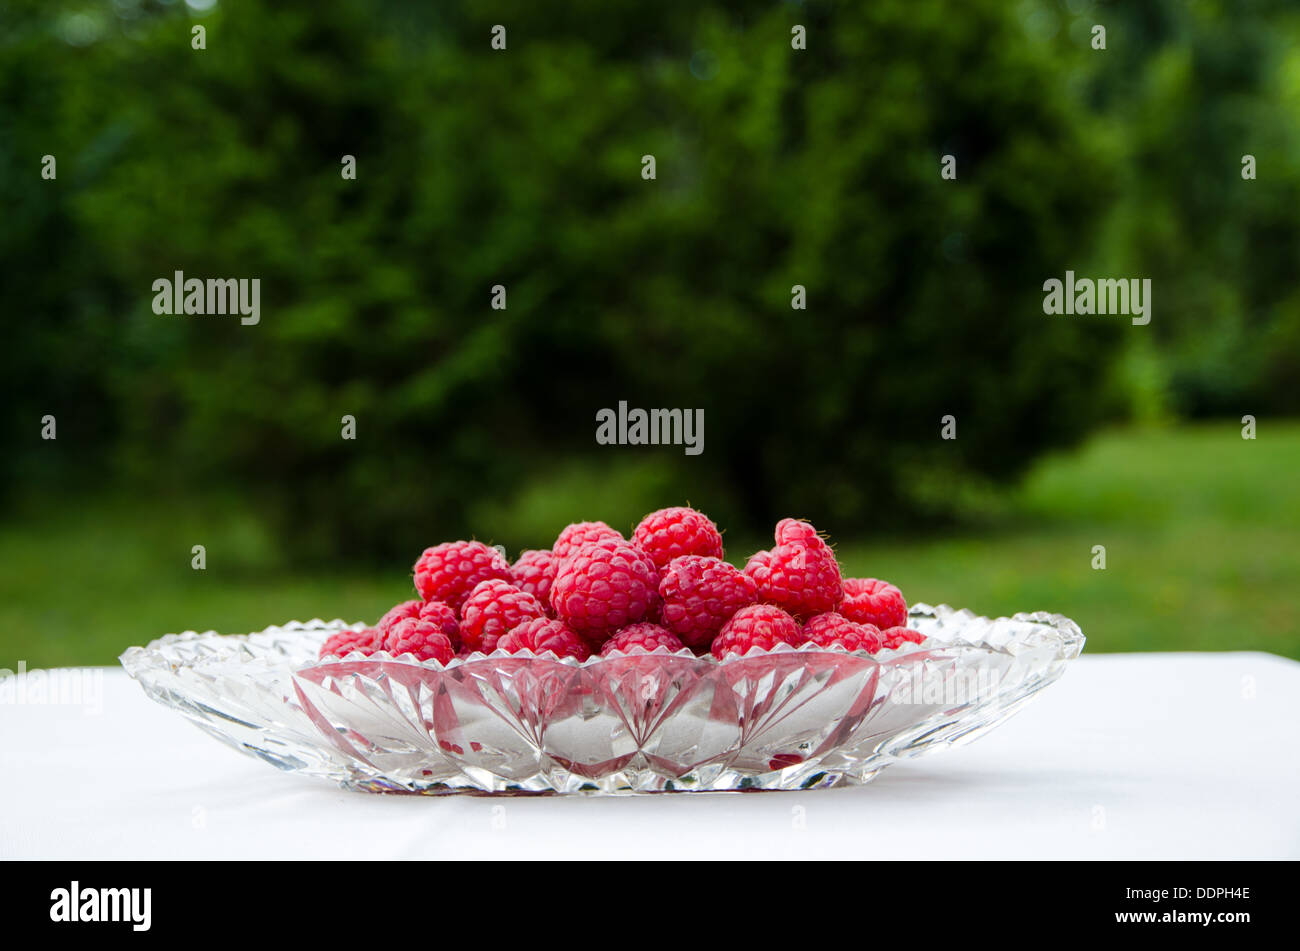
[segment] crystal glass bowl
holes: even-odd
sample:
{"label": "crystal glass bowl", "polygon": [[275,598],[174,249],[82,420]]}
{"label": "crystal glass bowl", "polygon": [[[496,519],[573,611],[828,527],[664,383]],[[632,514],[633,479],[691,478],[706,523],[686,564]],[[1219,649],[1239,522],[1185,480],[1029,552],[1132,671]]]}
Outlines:
{"label": "crystal glass bowl", "polygon": [[908,623],[927,640],[874,655],[811,647],[758,650],[720,662],[685,651],[619,654],[578,662],[549,655],[471,655],[446,665],[381,654],[318,660],[324,638],[348,625],[341,621],[295,622],[246,635],[186,632],[126,650],[120,661],[151,698],[177,711],[217,739],[273,765],[370,792],[535,794],[802,789],[864,783],[892,762],[970,740],[1003,721],[1061,674],[1085,643],[1077,624],[1059,615],[1037,613],[990,619],[944,606],[915,605]]}

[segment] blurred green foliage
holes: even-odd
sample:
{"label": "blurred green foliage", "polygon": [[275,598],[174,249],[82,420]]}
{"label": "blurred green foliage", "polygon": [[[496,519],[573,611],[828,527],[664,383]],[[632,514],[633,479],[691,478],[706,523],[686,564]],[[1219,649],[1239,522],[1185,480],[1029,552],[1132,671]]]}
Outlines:
{"label": "blurred green foliage", "polygon": [[[220,2],[201,17],[177,1],[10,0],[0,12],[0,174],[3,347],[0,483],[12,489],[94,479],[161,493],[237,485],[303,558],[402,553],[462,532],[545,545],[576,500],[608,499],[618,522],[685,497],[743,533],[795,512],[850,536],[947,513],[963,495],[1016,478],[1036,456],[1120,415],[1294,410],[1300,300],[1290,279],[1300,238],[1295,110],[1300,84],[1296,13],[1283,3],[1095,5],[1080,0],[830,3],[530,3]],[[1067,270],[1155,279],[1154,320],[1145,330],[1116,319],[1045,319],[1041,283]],[[638,407],[703,407],[705,453],[689,458],[676,447],[605,449],[594,444],[595,412],[624,400]],[[178,269],[190,276],[261,278],[262,323],[153,315],[151,282]],[[1108,50],[1089,49],[1087,28],[1109,23]],[[1241,181],[1239,158],[1258,155],[1260,180]],[[58,443],[40,442],[43,414],[58,416]],[[939,156],[958,156],[958,181],[940,180]],[[791,24],[808,26],[809,50],[790,50]],[[937,439],[943,414],[960,420],[957,441]],[[508,51],[488,48],[494,23],[508,25]],[[790,309],[791,285],[807,287],[808,311]],[[58,180],[38,178],[45,153],[58,157]],[[207,50],[190,49],[191,24],[206,26]],[[656,156],[658,180],[641,180],[641,155]],[[357,417],[357,441],[339,438],[343,414]],[[489,308],[494,284],[508,287],[508,309]],[[357,156],[357,180],[340,177],[342,155]]]}
{"label": "blurred green foliage", "polygon": [[[1104,432],[1080,450],[1047,458],[1033,468],[1023,486],[971,517],[965,529],[937,536],[912,532],[863,541],[831,533],[840,562],[850,576],[881,576],[897,582],[911,601],[952,604],[992,616],[1031,610],[1058,611],[1077,620],[1088,639],[1087,652],[1174,650],[1260,650],[1300,659],[1300,606],[1292,590],[1300,569],[1300,481],[1300,424],[1265,424],[1256,442],[1242,441],[1239,426],[1219,423],[1172,429]],[[232,494],[223,498],[142,500],[128,496],[96,499],[83,507],[33,506],[0,529],[0,667],[111,664],[124,649],[172,631],[209,628],[233,634],[309,617],[373,621],[393,604],[412,595],[408,552],[373,567],[346,562],[332,569],[299,570],[280,552],[275,531]],[[567,504],[559,487],[543,495],[557,505],[572,504],[627,531],[631,524],[617,520],[622,496],[589,497],[575,484]],[[771,545],[770,529],[749,537],[724,524],[727,559],[742,565],[754,550]],[[207,570],[190,570],[190,546],[197,538],[207,542]],[[1092,548],[1101,543],[1107,548],[1107,570],[1094,570]],[[513,558],[520,546],[503,536]]]}
{"label": "blurred green foliage", "polygon": [[[1163,356],[1160,371],[1169,410],[1193,416],[1297,412],[1300,408],[1300,297],[1294,279],[1300,248],[1300,4],[1270,0],[1160,1],[1136,4],[1116,3],[1100,7],[1097,19],[1110,25],[1108,51],[1090,62],[1087,100],[1094,111],[1108,117],[1110,149],[1121,161],[1123,185],[1098,254],[1103,273],[1139,273],[1152,278],[1158,315],[1149,327]],[[1254,158],[1257,179],[1242,178],[1243,157]]]}

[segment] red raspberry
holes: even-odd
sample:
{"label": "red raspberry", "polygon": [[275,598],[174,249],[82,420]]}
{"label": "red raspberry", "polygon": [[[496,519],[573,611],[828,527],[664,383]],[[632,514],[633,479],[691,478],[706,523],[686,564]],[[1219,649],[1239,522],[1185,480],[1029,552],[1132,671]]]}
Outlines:
{"label": "red raspberry", "polygon": [[488,653],[494,650],[500,637],[524,621],[547,616],[544,607],[536,597],[508,582],[496,579],[479,582],[465,602],[462,611],[461,640],[466,652],[481,651]]}
{"label": "red raspberry", "polygon": [[923,642],[925,638],[920,632],[901,626],[895,626],[882,631],[881,636],[884,649],[898,649],[903,643],[908,642],[919,644]]}
{"label": "red raspberry", "polygon": [[455,656],[455,650],[451,641],[435,621],[415,618],[406,618],[395,623],[384,638],[383,649],[395,657],[409,653],[421,661],[433,660],[445,665]]}
{"label": "red raspberry", "polygon": [[664,570],[660,581],[659,592],[662,599],[662,624],[693,649],[706,648],[724,624],[740,609],[757,602],[757,589],[753,580],[734,566],[717,558],[693,555],[674,558]]}
{"label": "red raspberry", "polygon": [[418,618],[422,607],[428,602],[418,599],[414,599],[399,603],[388,610],[376,624],[376,629],[382,634],[386,634],[391,627],[398,621],[408,618]]}
{"label": "red raspberry", "polygon": [[711,650],[714,657],[720,660],[731,654],[742,654],[756,646],[768,651],[782,643],[798,645],[802,639],[801,628],[795,619],[778,607],[766,604],[756,604],[741,609],[724,625],[712,644]]}
{"label": "red raspberry", "polygon": [[683,649],[683,643],[670,631],[656,624],[650,623],[637,623],[623,628],[605,643],[601,651],[601,655],[607,655],[615,651],[631,652],[638,648],[650,652],[659,647],[665,647],[674,652]]}
{"label": "red raspberry", "polygon": [[808,523],[785,519],[778,523],[776,530],[777,545],[769,552],[759,552],[750,558],[745,571],[756,583],[760,600],[780,606],[796,617],[804,617],[835,610],[843,596],[842,580],[839,567],[832,550]]}
{"label": "red raspberry", "polygon": [[875,579],[845,579],[843,583],[845,598],[839,610],[846,617],[859,623],[871,623],[883,630],[888,628],[907,625],[907,605],[899,589],[891,584]]}
{"label": "red raspberry", "polygon": [[418,620],[432,623],[448,638],[454,649],[459,650],[461,643],[461,629],[454,610],[448,605],[440,601],[429,601],[423,603],[418,616]]}
{"label": "red raspberry", "polygon": [[721,559],[723,554],[723,540],[714,522],[701,512],[687,507],[671,507],[652,512],[639,523],[633,533],[633,543],[648,555],[658,569],[662,569],[675,558],[688,555],[706,556]]}
{"label": "red raspberry", "polygon": [[585,660],[591,655],[588,647],[576,633],[561,621],[541,617],[524,621],[499,638],[495,650],[513,654],[526,649],[538,655],[551,651],[558,657],[573,657],[579,660]]}
{"label": "red raspberry", "polygon": [[594,647],[601,644],[619,628],[643,620],[658,607],[658,575],[651,560],[638,549],[627,543],[612,543],[607,540],[582,546],[560,564],[551,592],[551,599],[557,618],[563,620]]}
{"label": "red raspberry", "polygon": [[425,601],[438,600],[443,601],[459,612],[470,591],[481,581],[491,579],[513,580],[509,566],[499,551],[478,541],[456,541],[442,544],[426,549],[414,565],[414,580],[417,591]]}
{"label": "red raspberry", "polygon": [[516,585],[522,590],[535,596],[550,615],[551,612],[549,596],[559,562],[552,551],[546,550],[530,550],[522,552],[511,569]]}
{"label": "red raspberry", "polygon": [[343,657],[355,650],[368,656],[379,649],[380,634],[376,628],[366,628],[360,631],[346,630],[335,633],[326,639],[319,653],[320,658],[328,656]]}
{"label": "red raspberry", "polygon": [[787,518],[778,522],[775,529],[774,537],[777,544],[800,544],[811,545],[821,538],[814,526],[809,522],[791,518]]}
{"label": "red raspberry", "polygon": [[833,611],[814,616],[803,626],[803,636],[806,643],[812,643],[822,647],[840,646],[849,651],[864,650],[870,653],[875,653],[881,649],[882,641],[879,629],[869,624],[858,624]]}
{"label": "red raspberry", "polygon": [[562,530],[553,546],[552,551],[558,562],[566,558],[584,545],[601,540],[616,540],[620,542],[626,542],[621,533],[602,521],[572,523]]}
{"label": "red raspberry", "polygon": [[557,576],[567,561],[580,551],[587,548],[602,549],[608,552],[613,552],[630,546],[645,558],[648,563],[653,564],[645,554],[630,543],[620,538],[602,538],[578,547],[572,550],[569,555],[562,559],[556,559]]}

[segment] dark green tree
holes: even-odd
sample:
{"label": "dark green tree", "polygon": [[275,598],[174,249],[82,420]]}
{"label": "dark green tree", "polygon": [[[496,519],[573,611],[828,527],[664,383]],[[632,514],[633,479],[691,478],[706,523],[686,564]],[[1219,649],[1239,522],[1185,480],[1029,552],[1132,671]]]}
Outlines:
{"label": "dark green tree", "polygon": [[[1003,0],[851,4],[665,3],[649,8],[608,4],[448,3],[426,11],[356,0],[272,4],[225,0],[199,21],[180,4],[97,7],[23,0],[9,6],[0,58],[6,203],[19,209],[4,231],[6,322],[15,326],[6,360],[24,395],[5,410],[6,468],[28,455],[30,416],[51,399],[87,409],[101,464],[141,485],[236,483],[316,553],[353,549],[408,552],[436,537],[483,529],[474,516],[585,460],[594,484],[613,461],[644,460],[660,505],[690,499],[743,531],[793,512],[858,532],[942,511],[966,485],[1011,480],[1043,450],[1076,442],[1108,412],[1102,384],[1123,336],[1119,323],[1044,317],[1041,282],[1092,261],[1097,226],[1122,192],[1116,159],[1070,57]],[[633,406],[704,408],[706,451],[597,447],[594,413],[623,399]],[[153,315],[151,283],[179,269],[191,276],[260,278],[262,322]],[[57,189],[35,179],[36,153],[61,152]],[[495,23],[508,25],[507,51],[488,46]],[[207,49],[190,49],[191,23],[207,27]],[[342,415],[357,417],[358,440],[340,439]],[[957,417],[958,439],[940,440],[940,418]],[[791,25],[807,27],[808,49],[791,49]],[[942,155],[956,156],[958,179],[940,178]],[[490,288],[507,287],[507,309],[489,307]],[[356,181],[339,175],[343,155],[357,157]],[[806,288],[807,310],[791,309],[791,286]],[[656,156],[657,179],[641,179],[644,154]]]}

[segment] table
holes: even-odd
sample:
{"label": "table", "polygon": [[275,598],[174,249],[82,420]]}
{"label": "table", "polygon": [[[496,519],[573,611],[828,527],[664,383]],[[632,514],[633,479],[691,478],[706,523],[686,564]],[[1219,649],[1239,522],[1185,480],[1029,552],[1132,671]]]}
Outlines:
{"label": "table", "polygon": [[51,703],[9,692],[0,703],[0,859],[237,858],[407,859],[412,858],[848,858],[877,859],[1026,858],[1300,858],[1300,663],[1264,653],[1087,654],[1012,720],[972,744],[890,767],[865,787],[787,793],[525,798],[381,796],[347,792],[327,783],[280,772],[225,747],[146,696],[120,669],[81,670],[87,686],[77,702]]}

